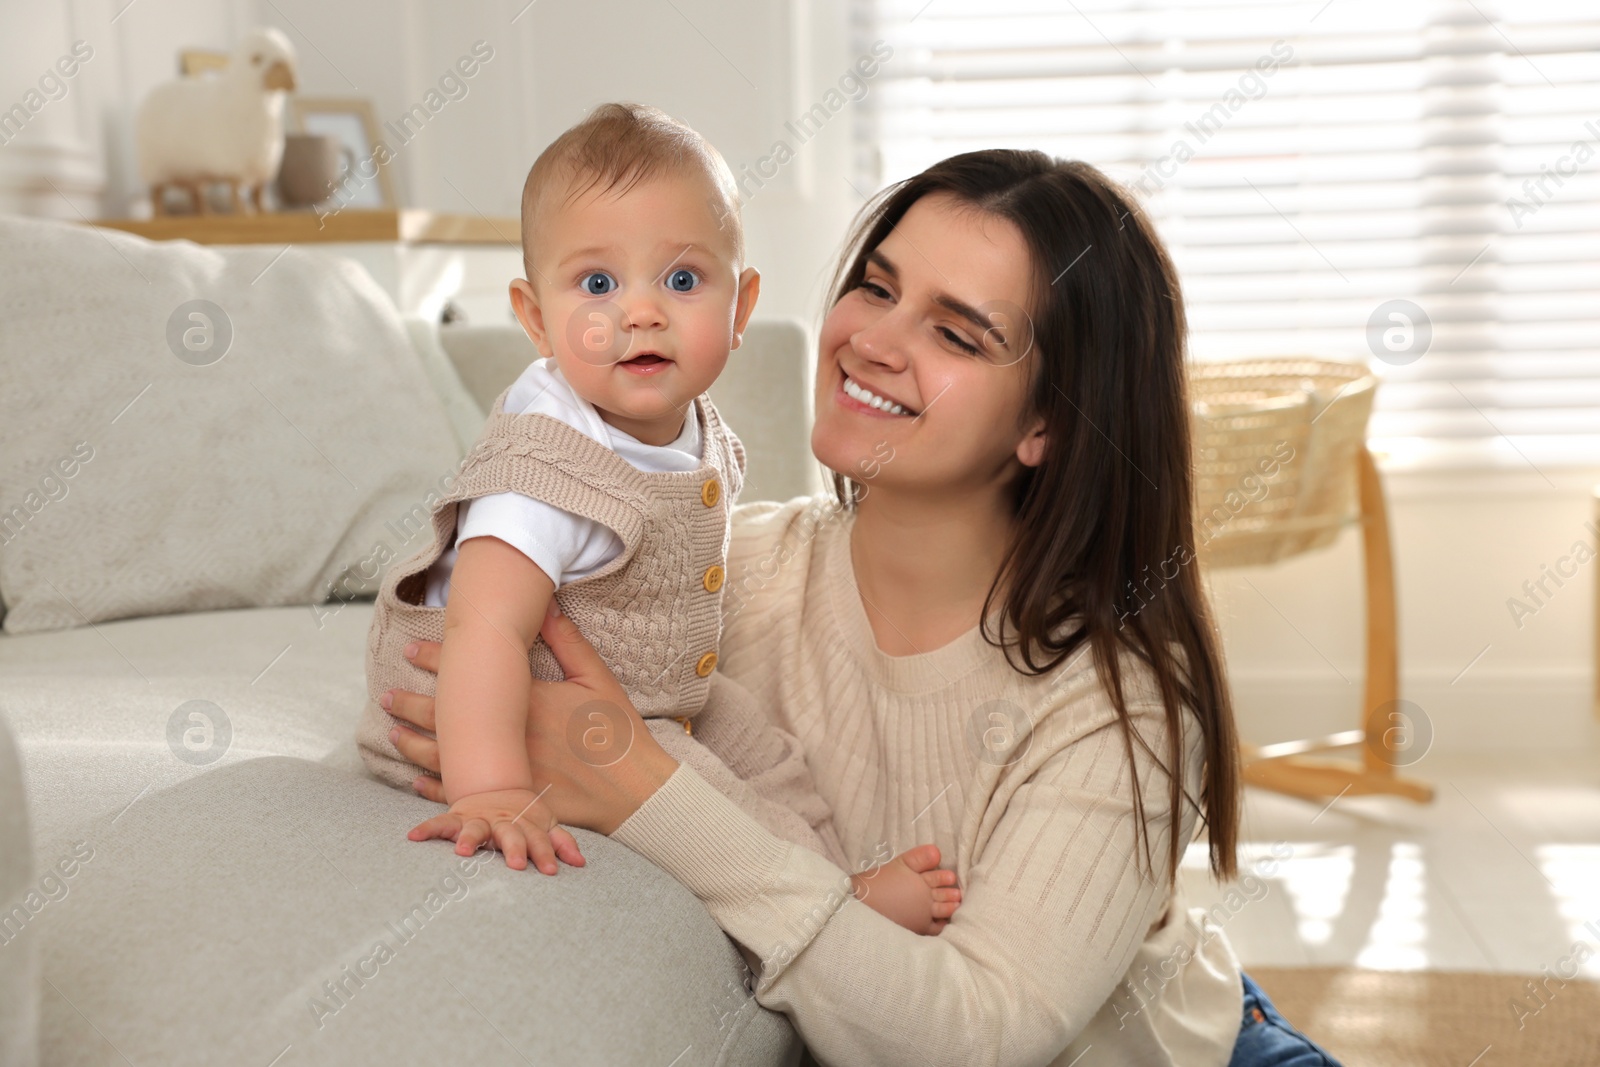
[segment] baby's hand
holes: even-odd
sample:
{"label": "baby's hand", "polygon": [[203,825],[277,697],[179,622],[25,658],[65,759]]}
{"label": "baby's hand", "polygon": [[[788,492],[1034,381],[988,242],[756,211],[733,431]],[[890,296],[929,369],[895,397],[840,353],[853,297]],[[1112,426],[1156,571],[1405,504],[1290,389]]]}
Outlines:
{"label": "baby's hand", "polygon": [[508,867],[525,870],[530,852],[538,869],[549,876],[557,873],[556,857],[573,866],[582,866],[585,862],[573,837],[563,828],[535,793],[520,788],[472,794],[459,798],[447,812],[427,820],[408,832],[408,838],[415,841],[443,838],[455,841],[457,855],[470,856],[488,839],[504,854]]}
{"label": "baby's hand", "polygon": [[935,845],[929,844],[909,849],[885,864],[851,877],[854,894],[870,907],[915,933],[933,935],[940,933],[959,906],[961,895],[954,872],[937,868],[941,855]]}

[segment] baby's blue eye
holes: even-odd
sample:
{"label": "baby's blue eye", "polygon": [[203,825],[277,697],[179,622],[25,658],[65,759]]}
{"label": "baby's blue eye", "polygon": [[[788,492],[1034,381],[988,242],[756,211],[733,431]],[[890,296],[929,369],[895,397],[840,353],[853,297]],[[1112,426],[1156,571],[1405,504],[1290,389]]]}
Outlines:
{"label": "baby's blue eye", "polygon": [[691,270],[681,268],[672,272],[668,279],[668,286],[677,292],[687,292],[693,289],[699,282],[697,275]]}
{"label": "baby's blue eye", "polygon": [[605,295],[617,289],[617,283],[611,276],[601,270],[588,273],[582,280],[581,286],[588,295]]}

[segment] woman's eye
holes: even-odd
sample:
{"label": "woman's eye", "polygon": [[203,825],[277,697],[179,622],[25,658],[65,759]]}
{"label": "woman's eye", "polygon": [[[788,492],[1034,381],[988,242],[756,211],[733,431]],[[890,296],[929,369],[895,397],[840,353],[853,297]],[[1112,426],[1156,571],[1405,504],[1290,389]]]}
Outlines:
{"label": "woman's eye", "polygon": [[862,289],[872,296],[879,299],[887,299],[891,296],[887,290],[873,282],[869,281],[862,281],[858,287]]}
{"label": "woman's eye", "polygon": [[941,328],[940,331],[945,338],[960,349],[970,354],[977,354],[980,350],[975,346],[967,342],[957,334],[947,328]]}
{"label": "woman's eye", "polygon": [[611,276],[601,270],[588,273],[582,280],[581,285],[586,294],[597,296],[609,294],[617,288],[617,283]]}
{"label": "woman's eye", "polygon": [[672,272],[667,279],[668,286],[674,291],[681,292],[691,291],[699,282],[697,275],[691,270],[680,268]]}

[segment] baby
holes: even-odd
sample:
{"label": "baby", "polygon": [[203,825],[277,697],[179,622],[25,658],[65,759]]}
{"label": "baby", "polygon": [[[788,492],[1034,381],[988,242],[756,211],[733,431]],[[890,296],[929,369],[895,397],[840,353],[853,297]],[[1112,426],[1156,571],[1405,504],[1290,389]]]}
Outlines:
{"label": "baby", "polygon": [[[427,771],[405,759],[388,738],[396,722],[382,706],[391,688],[434,694],[441,769],[460,852],[492,840],[512,867],[556,872],[555,858],[582,863],[575,841],[544,810],[526,757],[525,734],[532,678],[556,681],[564,677],[539,633],[552,597],[593,644],[663,748],[738,802],[772,832],[848,868],[825,801],[817,795],[795,739],[771,726],[749,692],[716,670],[730,513],[744,478],[744,451],[705,393],[740,342],[759,293],[759,272],[746,265],[733,176],[720,154],[694,131],[653,108],[607,103],[553,142],[530,168],[521,200],[525,277],[510,283],[512,309],[541,355],[500,397],[451,490],[433,509],[433,542],[384,576],[368,640],[368,699],[356,739],[369,770],[400,789]],[[959,905],[954,873],[934,867],[934,850],[922,845],[851,877],[856,896],[909,930],[932,933]],[[415,639],[442,640],[438,677],[410,665],[401,650]],[[601,710],[598,729],[627,726]]]}

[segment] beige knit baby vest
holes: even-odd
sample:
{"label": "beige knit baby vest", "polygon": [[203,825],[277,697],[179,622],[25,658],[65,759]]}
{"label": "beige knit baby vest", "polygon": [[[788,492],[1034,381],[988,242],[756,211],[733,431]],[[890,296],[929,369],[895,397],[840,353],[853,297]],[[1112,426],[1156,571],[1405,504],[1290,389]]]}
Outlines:
{"label": "beige knit baby vest", "polygon": [[[433,694],[437,676],[410,664],[401,651],[411,639],[442,640],[445,608],[424,605],[425,573],[455,539],[458,502],[494,493],[516,491],[592,520],[612,529],[624,545],[620,554],[598,572],[559,588],[554,597],[624,686],[641,717],[693,716],[705,702],[721,630],[721,598],[732,505],[743,485],[744,450],[705,394],[695,400],[689,417],[699,417],[703,446],[701,468],[688,472],[644,472],[578,429],[544,414],[507,414],[502,410],[510,387],[495,400],[483,433],[468,454],[454,484],[432,512],[433,542],[388,570],[380,586],[368,638],[366,670],[368,697],[355,737],[369,770],[390,784],[405,789],[424,769],[406,760],[387,738],[396,721],[376,702],[390,688]],[[528,653],[532,677],[549,682],[564,678],[548,646],[540,638]]]}

